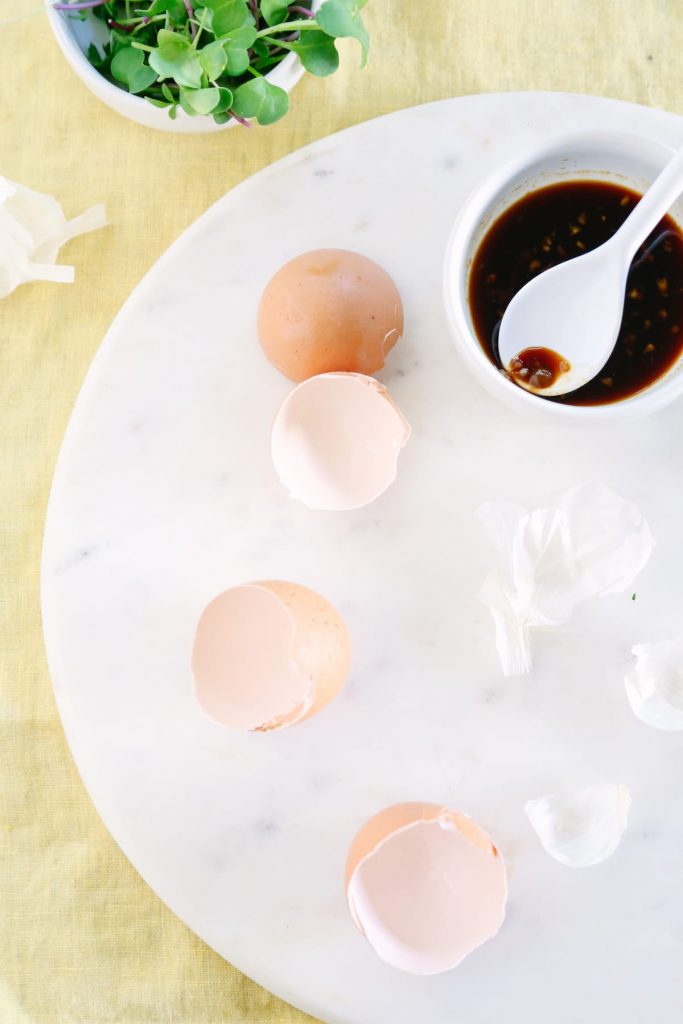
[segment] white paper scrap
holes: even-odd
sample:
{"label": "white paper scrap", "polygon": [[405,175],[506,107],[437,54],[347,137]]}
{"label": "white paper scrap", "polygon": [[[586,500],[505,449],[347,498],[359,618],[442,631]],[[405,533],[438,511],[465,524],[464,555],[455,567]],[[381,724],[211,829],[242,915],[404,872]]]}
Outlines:
{"label": "white paper scrap", "polygon": [[551,795],[528,801],[525,806],[525,811],[546,852],[558,862],[570,867],[585,867],[597,864],[608,858],[616,849],[626,828],[631,801],[627,786],[604,783],[585,787],[567,795]]}
{"label": "white paper scrap", "polygon": [[650,528],[635,504],[626,501],[603,485],[586,484],[564,493],[544,507],[531,511],[508,502],[488,502],[479,507],[477,513],[495,549],[496,566],[485,579],[479,598],[490,610],[495,624],[497,648],[505,675],[525,674],[531,670],[530,629],[541,626],[557,626],[569,620],[576,606],[590,598],[621,592],[628,587],[647,562],[654,544]]}
{"label": "white paper scrap", "polygon": [[635,664],[624,680],[628,698],[635,715],[645,723],[655,728],[667,731],[683,731],[683,640],[678,639],[640,644],[633,647],[632,652],[636,659]]}
{"label": "white paper scrap", "polygon": [[60,205],[53,197],[32,190],[0,176],[0,298],[6,297],[19,285],[37,280],[70,283],[74,281],[74,267],[56,263],[60,247],[73,237],[102,227],[107,223],[105,209],[102,204],[93,207],[75,219],[67,221]]}

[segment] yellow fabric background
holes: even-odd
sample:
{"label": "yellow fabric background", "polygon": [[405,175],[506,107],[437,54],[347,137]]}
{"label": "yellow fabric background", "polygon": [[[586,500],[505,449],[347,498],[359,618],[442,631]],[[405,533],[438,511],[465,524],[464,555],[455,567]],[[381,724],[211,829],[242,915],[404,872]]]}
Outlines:
{"label": "yellow fabric background", "polygon": [[376,115],[440,97],[509,89],[550,89],[604,94],[683,112],[680,64],[683,47],[683,4],[678,0],[370,0],[365,12],[373,41],[368,69],[359,74],[355,46],[343,46],[343,69],[331,80],[306,79],[296,88],[289,117],[270,129],[237,130],[206,137],[162,135],[128,123],[96,101],[75,78],[53,42],[38,0],[0,0],[0,173],[59,198],[70,217],[104,199],[113,226],[71,243],[62,258],[77,265],[77,282],[72,286],[37,284],[24,287],[0,303],[1,483],[0,615],[0,1021],[4,1024],[291,1024],[311,1021],[247,980],[206,947],[155,898],[106,833],[84,791],[63,738],[50,687],[42,645],[38,597],[40,543],[48,489],[63,431],[86,369],[110,321],[135,284],[171,241],[221,194],[258,169],[305,143]]}

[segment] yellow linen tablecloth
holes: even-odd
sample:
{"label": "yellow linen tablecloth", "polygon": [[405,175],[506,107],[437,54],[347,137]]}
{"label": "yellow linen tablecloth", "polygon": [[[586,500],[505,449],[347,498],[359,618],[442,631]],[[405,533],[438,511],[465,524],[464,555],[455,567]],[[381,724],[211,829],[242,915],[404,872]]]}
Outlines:
{"label": "yellow linen tablecloth", "polygon": [[39,0],[0,0],[0,174],[59,197],[69,217],[103,199],[113,226],[71,243],[62,258],[78,266],[75,286],[30,284],[0,303],[1,416],[0,759],[0,1023],[5,1024],[282,1024],[309,1020],[246,979],[200,942],[148,889],[105,831],[86,795],[64,740],[51,692],[42,644],[38,597],[40,544],[48,489],[63,432],[86,369],[110,321],[135,284],[176,236],[217,198],[248,175],[294,149],[338,129],[388,111],[446,96],[508,89],[548,89],[604,94],[683,112],[680,63],[683,46],[683,4],[678,0],[369,0],[366,18],[373,40],[369,65],[359,74],[355,46],[343,46],[343,69],[331,80],[306,79],[295,89],[290,116],[270,129],[232,130],[207,137],[157,134],[123,120],[94,99],[76,79],[54,44]]}

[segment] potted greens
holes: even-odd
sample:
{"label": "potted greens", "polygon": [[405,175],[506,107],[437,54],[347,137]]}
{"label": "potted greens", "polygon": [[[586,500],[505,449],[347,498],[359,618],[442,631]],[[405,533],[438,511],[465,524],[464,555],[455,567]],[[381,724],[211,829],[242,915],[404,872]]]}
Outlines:
{"label": "potted greens", "polygon": [[280,0],[59,0],[48,0],[49,20],[61,48],[77,74],[97,96],[114,109],[140,124],[172,131],[210,131],[255,120],[261,125],[273,124],[288,112],[288,93],[305,71],[323,77],[336,71],[339,61],[335,39],[352,36],[361,44],[363,66],[367,55],[368,37],[360,12],[367,0],[302,0],[298,4]]}

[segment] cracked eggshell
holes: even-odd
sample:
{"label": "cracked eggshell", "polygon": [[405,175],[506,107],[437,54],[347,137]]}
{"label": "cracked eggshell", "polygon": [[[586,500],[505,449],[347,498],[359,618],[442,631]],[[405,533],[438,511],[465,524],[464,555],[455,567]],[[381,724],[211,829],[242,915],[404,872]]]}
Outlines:
{"label": "cracked eggshell", "polygon": [[330,702],[344,683],[350,664],[350,639],[344,621],[334,607],[322,596],[300,584],[278,581],[262,581],[238,586],[219,594],[203,612],[196,630],[192,659],[196,696],[203,709],[218,723],[241,730],[267,731],[296,723],[312,716]]}
{"label": "cracked eggshell", "polygon": [[501,855],[485,832],[467,816],[430,803],[406,803],[388,807],[369,820],[358,832],[350,848],[345,873],[346,894],[352,918],[377,955],[390,966],[417,975],[434,975],[455,968],[468,954],[497,933],[504,920],[507,889],[505,866]]}
{"label": "cracked eggshell", "polygon": [[383,367],[386,355],[403,333],[403,311],[400,295],[392,279],[378,264],[361,254],[341,249],[323,249],[301,254],[284,265],[266,285],[258,310],[258,331],[262,347],[269,361],[291,380],[298,382],[325,372],[340,371],[373,374]]}
{"label": "cracked eggshell", "polygon": [[340,511],[359,508],[378,498],[396,479],[398,453],[410,437],[410,427],[384,386],[371,377],[349,373],[328,373],[308,379],[294,388],[279,410],[272,430],[272,457],[277,474],[291,496],[313,509]]}
{"label": "cracked eggshell", "polygon": [[550,795],[527,801],[525,811],[546,852],[561,864],[572,867],[588,867],[602,862],[614,853],[627,826],[631,797],[626,785],[604,784],[587,786],[568,794]]}
{"label": "cracked eggshell", "polygon": [[635,665],[625,677],[625,687],[632,710],[639,719],[651,727],[666,731],[683,731],[683,643],[678,639],[634,645],[632,652],[636,659]]}

